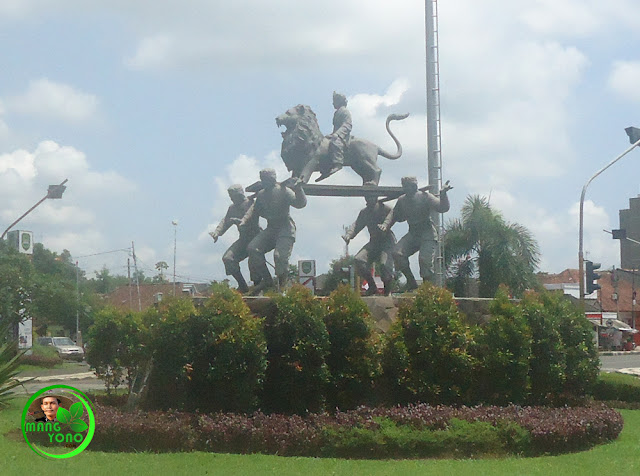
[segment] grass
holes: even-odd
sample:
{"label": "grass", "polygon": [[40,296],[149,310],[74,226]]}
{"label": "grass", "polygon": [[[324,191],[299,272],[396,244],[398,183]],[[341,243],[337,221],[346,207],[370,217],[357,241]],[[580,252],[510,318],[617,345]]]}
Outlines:
{"label": "grass", "polygon": [[22,364],[17,368],[20,373],[19,377],[26,377],[46,375],[62,374],[67,373],[66,371],[77,369],[79,364],[75,362],[64,361],[52,367],[44,367]]}
{"label": "grass", "polygon": [[214,454],[198,452],[192,453],[158,454],[106,453],[86,451],[73,459],[54,461],[45,459],[32,452],[25,442],[4,434],[19,427],[21,408],[26,399],[16,399],[8,409],[0,412],[0,467],[3,475],[46,474],[50,475],[89,474],[182,474],[199,475],[204,474],[257,475],[324,475],[328,474],[351,475],[442,475],[466,473],[477,475],[543,475],[606,474],[614,471],[629,474],[640,474],[640,410],[622,410],[625,426],[620,438],[614,442],[585,452],[550,457],[471,460],[422,460],[376,461],[309,458],[287,458],[275,456]]}
{"label": "grass", "polygon": [[640,387],[640,380],[637,376],[612,372],[610,373],[605,372],[601,372],[598,378],[603,381],[609,383],[616,384],[620,384],[627,385],[635,387]]}

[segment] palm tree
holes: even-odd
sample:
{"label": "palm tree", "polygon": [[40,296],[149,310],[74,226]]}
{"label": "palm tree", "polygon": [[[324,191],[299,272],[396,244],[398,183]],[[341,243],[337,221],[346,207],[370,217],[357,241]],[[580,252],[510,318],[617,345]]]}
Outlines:
{"label": "palm tree", "polygon": [[479,281],[479,297],[493,297],[501,284],[506,284],[514,295],[519,296],[527,289],[536,286],[537,282],[534,272],[539,260],[539,249],[536,241],[528,229],[521,225],[506,222],[499,212],[492,209],[487,198],[476,195],[467,197],[461,211],[461,218],[452,221],[445,227],[445,261],[447,265],[448,283],[456,295],[466,295],[465,286],[469,279],[476,276]]}

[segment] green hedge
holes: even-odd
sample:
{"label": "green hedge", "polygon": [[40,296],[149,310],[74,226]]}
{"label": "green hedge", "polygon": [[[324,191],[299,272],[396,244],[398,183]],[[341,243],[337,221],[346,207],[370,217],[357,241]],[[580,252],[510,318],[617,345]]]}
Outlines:
{"label": "green hedge", "polygon": [[326,302],[326,311],[324,319],[329,337],[330,347],[326,360],[330,374],[330,380],[327,394],[328,408],[332,409],[339,408],[343,410],[351,409],[363,404],[372,404],[375,400],[374,392],[377,380],[380,374],[380,368],[378,355],[381,345],[380,337],[375,330],[375,325],[367,306],[357,293],[344,284],[331,293]]}
{"label": "green hedge", "polygon": [[30,365],[35,366],[48,368],[52,368],[63,363],[63,359],[59,355],[55,348],[51,346],[43,346],[35,344],[31,347],[32,353],[29,355],[23,355],[19,360],[20,364]]}
{"label": "green hedge", "polygon": [[491,306],[492,319],[483,327],[470,327],[460,313],[450,292],[426,283],[409,299],[403,300],[396,321],[385,335],[378,334],[362,298],[344,286],[324,301],[314,298],[308,289],[298,285],[271,300],[272,311],[263,319],[252,316],[239,293],[220,284],[214,287],[212,296],[197,308],[190,299],[168,299],[141,315],[109,310],[101,311],[90,331],[89,362],[115,385],[122,376],[146,375],[147,363],[153,361],[144,403],[150,409],[250,412],[259,409],[267,412],[303,414],[338,408],[344,410],[382,402],[391,405],[425,402],[433,404],[474,405],[478,404],[575,405],[591,393],[597,396],[608,390],[596,381],[599,362],[587,321],[571,304],[553,293],[529,294],[517,304],[509,300],[506,290],[501,289]]}
{"label": "green hedge", "polygon": [[607,401],[613,401],[631,403],[640,403],[640,379],[634,376],[614,373],[601,373],[593,388],[593,396],[596,400]]}
{"label": "green hedge", "polygon": [[124,413],[115,409],[95,405],[96,420],[100,422],[89,450],[102,451],[205,451],[231,453],[257,453],[293,456],[360,458],[490,457],[508,454],[527,455],[554,454],[585,449],[617,438],[624,424],[620,413],[602,405],[559,409],[542,407],[450,407],[419,404],[392,408],[360,408],[347,412],[309,414],[305,416],[257,413],[251,414],[190,414],[174,412],[138,412]]}
{"label": "green hedge", "polygon": [[386,399],[390,404],[403,404],[413,402],[425,402],[435,404],[460,404],[468,401],[474,360],[468,349],[472,336],[457,309],[452,294],[444,289],[425,283],[417,290],[414,299],[403,302],[398,312],[398,319],[391,327],[387,335],[386,345],[382,355],[383,381],[386,388]]}
{"label": "green hedge", "polygon": [[282,295],[273,297],[276,311],[267,316],[265,323],[265,334],[268,350],[267,358],[268,362],[262,394],[262,408],[270,412],[294,413],[303,414],[309,412],[316,412],[324,409],[327,389],[329,382],[329,372],[326,361],[330,346],[329,336],[323,320],[324,309],[319,301],[315,299],[308,288],[300,285],[295,285]]}

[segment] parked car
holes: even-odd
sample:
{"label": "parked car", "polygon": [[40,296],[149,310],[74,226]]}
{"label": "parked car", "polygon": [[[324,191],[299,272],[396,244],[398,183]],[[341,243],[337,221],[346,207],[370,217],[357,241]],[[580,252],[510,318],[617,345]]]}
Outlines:
{"label": "parked car", "polygon": [[77,345],[68,337],[42,337],[38,338],[38,345],[49,346],[53,346],[56,350],[61,358],[66,359],[71,359],[80,361],[84,360],[84,351],[82,347]]}

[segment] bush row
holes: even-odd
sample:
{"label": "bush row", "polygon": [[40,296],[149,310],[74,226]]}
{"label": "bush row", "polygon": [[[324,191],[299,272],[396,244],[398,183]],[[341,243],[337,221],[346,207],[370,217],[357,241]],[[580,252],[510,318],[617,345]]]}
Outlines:
{"label": "bush row", "polygon": [[25,354],[20,357],[20,363],[22,364],[48,368],[52,368],[64,362],[55,349],[51,347],[34,344],[31,349],[31,354]]}
{"label": "bush row", "polygon": [[420,402],[457,405],[496,404],[573,405],[590,393],[597,377],[599,362],[588,322],[569,302],[551,293],[527,295],[518,305],[509,301],[506,291],[501,289],[491,307],[492,319],[485,327],[469,326],[459,313],[451,292],[425,284],[411,298],[403,301],[394,324],[384,336],[374,331],[374,323],[363,300],[345,285],[332,293],[326,301],[317,301],[305,287],[296,286],[272,299],[273,308],[264,319],[253,316],[239,294],[219,284],[204,305],[196,309],[190,300],[167,300],[142,315],[114,315],[118,312],[109,309],[98,316],[90,333],[89,362],[111,381],[127,374],[130,390],[136,377],[149,372],[145,408],[247,413],[260,409],[267,413],[306,413],[338,408],[346,411],[361,405],[403,405]]}
{"label": "bush row", "polygon": [[156,452],[196,450],[218,452],[278,454],[284,456],[304,456],[394,458],[448,456],[466,457],[482,455],[513,454],[533,455],[552,454],[585,449],[616,438],[624,425],[620,414],[604,405],[558,409],[543,407],[454,407],[420,404],[389,408],[360,408],[346,412],[311,414],[306,416],[256,413],[249,415],[223,413],[201,414],[157,411],[125,413],[99,405],[95,406],[96,419],[99,423],[90,449],[104,451],[147,451]]}
{"label": "bush row", "polygon": [[606,401],[615,401],[631,403],[640,403],[640,379],[634,376],[614,373],[601,373],[594,387],[593,395],[597,400]]}

